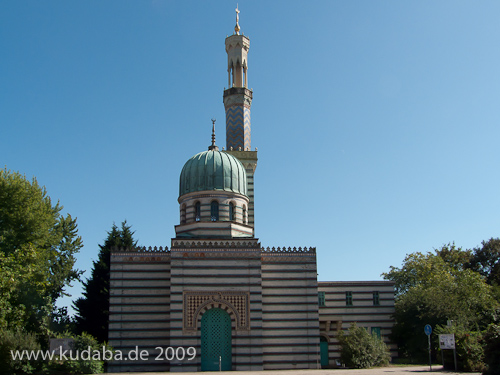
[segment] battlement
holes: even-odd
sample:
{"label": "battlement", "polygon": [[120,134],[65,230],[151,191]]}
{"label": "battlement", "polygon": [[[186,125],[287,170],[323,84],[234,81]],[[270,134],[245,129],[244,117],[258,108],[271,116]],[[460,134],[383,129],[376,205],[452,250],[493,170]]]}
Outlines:
{"label": "battlement", "polygon": [[261,246],[257,239],[231,239],[230,241],[224,240],[188,240],[172,239],[172,249],[175,250],[176,248],[183,249],[192,248],[196,249],[207,248],[213,248],[242,249],[259,249]]}
{"label": "battlement", "polygon": [[316,247],[297,247],[287,247],[271,247],[273,248],[268,247],[266,248],[262,247],[261,250],[264,253],[305,253],[316,254]]}
{"label": "battlement", "polygon": [[113,247],[111,250],[112,253],[120,253],[124,252],[131,253],[133,252],[138,253],[157,253],[170,252],[170,251],[167,246],[163,247],[162,246],[156,247],[158,246],[151,247],[153,246],[145,247],[147,246],[140,247],[142,246],[138,246],[136,247]]}

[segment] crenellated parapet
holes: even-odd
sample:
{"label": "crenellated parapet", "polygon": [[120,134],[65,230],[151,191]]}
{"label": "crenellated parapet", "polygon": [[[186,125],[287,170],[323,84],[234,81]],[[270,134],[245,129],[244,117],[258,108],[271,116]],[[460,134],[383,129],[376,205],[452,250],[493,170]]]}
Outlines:
{"label": "crenellated parapet", "polygon": [[193,249],[211,248],[218,249],[258,249],[262,246],[258,241],[258,239],[231,239],[230,241],[220,240],[198,240],[172,239],[172,244],[171,249],[174,250],[178,248],[183,250],[192,248]]}
{"label": "crenellated parapet", "polygon": [[133,252],[138,253],[159,253],[170,252],[169,248],[166,245],[165,247],[159,246],[160,247],[154,246],[155,247],[149,246],[150,247],[142,246],[136,246],[134,247],[113,247],[111,250],[112,253],[129,253]]}
{"label": "crenellated parapet", "polygon": [[264,253],[303,253],[316,254],[316,247],[292,247],[268,247],[266,248],[262,247],[261,250]]}
{"label": "crenellated parapet", "polygon": [[261,259],[263,263],[289,263],[314,264],[314,267],[316,267],[316,247],[268,247],[266,248],[261,248]]}

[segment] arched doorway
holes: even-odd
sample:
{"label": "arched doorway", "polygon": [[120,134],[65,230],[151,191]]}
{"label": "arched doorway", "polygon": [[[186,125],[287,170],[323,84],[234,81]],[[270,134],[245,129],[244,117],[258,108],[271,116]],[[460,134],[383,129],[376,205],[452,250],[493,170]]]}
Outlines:
{"label": "arched doorway", "polygon": [[220,308],[212,308],[204,313],[201,319],[201,371],[219,371],[219,358],[221,363],[221,370],[229,372],[232,368],[231,330],[231,319],[228,313],[224,310]]}
{"label": "arched doorway", "polygon": [[327,368],[329,364],[328,342],[324,336],[320,336],[320,352],[321,364],[321,368]]}

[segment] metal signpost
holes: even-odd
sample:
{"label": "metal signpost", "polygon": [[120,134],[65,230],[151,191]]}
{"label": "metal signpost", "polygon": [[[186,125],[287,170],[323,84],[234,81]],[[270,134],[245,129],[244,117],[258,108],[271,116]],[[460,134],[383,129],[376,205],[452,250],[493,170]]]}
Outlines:
{"label": "metal signpost", "polygon": [[439,337],[439,341],[440,349],[442,350],[442,354],[443,366],[444,368],[444,354],[443,350],[452,349],[454,353],[454,359],[455,371],[457,371],[457,364],[456,353],[455,342],[455,338],[454,334],[440,334]]}
{"label": "metal signpost", "polygon": [[431,356],[431,343],[430,336],[432,332],[432,327],[428,324],[424,327],[424,331],[425,333],[428,337],[428,344],[429,358],[429,362],[430,370],[432,373]]}

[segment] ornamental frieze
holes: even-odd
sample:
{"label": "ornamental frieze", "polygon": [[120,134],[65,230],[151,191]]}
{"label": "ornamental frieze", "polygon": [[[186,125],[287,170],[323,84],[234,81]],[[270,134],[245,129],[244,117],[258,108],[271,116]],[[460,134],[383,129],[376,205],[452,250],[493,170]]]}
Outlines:
{"label": "ornamental frieze", "polygon": [[235,330],[250,330],[250,313],[249,292],[227,291],[184,291],[183,296],[183,331],[197,331],[197,323],[199,319],[204,312],[212,308],[221,308],[228,312],[231,317],[235,322]]}

